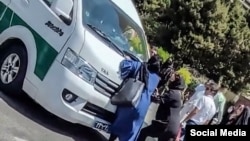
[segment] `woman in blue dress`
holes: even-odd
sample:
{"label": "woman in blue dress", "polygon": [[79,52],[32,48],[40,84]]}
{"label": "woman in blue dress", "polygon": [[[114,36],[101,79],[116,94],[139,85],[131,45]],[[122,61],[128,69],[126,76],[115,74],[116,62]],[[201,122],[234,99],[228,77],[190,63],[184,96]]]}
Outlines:
{"label": "woman in blue dress", "polygon": [[[110,130],[111,136],[109,140],[110,141],[114,141],[116,137],[118,137],[120,141],[136,141],[138,134],[139,133],[144,121],[147,112],[151,102],[151,97],[154,91],[155,91],[160,80],[160,78],[158,75],[160,68],[160,56],[156,55],[150,58],[147,63],[147,75],[146,86],[143,91],[139,102],[136,107],[117,107],[116,115],[116,119],[115,120],[111,126]],[[121,77],[124,79],[128,77],[133,77],[139,69],[142,64],[142,63],[138,61],[134,61],[129,59],[126,59],[121,62],[120,70],[121,72]]]}

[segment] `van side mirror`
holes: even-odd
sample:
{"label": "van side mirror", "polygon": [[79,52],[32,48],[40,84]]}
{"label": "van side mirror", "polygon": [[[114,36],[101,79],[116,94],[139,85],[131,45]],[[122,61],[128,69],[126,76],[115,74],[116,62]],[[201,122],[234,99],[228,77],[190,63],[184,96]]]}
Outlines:
{"label": "van side mirror", "polygon": [[53,11],[68,25],[70,24],[72,19],[71,18],[71,12],[73,8],[73,0],[54,0],[51,5],[50,7],[52,10]]}

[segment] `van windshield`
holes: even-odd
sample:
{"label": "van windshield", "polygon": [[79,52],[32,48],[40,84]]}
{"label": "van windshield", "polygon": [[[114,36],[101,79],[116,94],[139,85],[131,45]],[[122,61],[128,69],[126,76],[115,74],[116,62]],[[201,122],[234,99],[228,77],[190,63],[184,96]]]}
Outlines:
{"label": "van windshield", "polygon": [[141,28],[124,12],[113,3],[109,0],[83,0],[83,15],[83,24],[88,25],[90,25],[96,29],[97,29],[107,36],[113,44],[114,44],[120,49],[131,53],[142,59],[145,62],[148,57],[148,55],[146,41],[145,36]]}

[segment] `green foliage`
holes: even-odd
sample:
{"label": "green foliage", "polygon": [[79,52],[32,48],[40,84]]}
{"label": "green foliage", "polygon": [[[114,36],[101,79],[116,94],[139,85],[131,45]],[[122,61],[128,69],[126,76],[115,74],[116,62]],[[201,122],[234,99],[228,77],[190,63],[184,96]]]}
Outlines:
{"label": "green foliage", "polygon": [[187,68],[180,68],[177,72],[184,78],[186,85],[190,85],[192,81],[192,75]]}
{"label": "green foliage", "polygon": [[[166,12],[167,14],[167,9],[169,8],[171,4],[171,0],[135,0],[136,6],[140,13],[141,17],[142,21],[143,20],[145,28],[149,41],[156,42],[156,41],[160,43],[163,40],[159,40],[164,33],[164,27],[165,27],[164,22],[161,21],[162,17],[163,19]],[[163,30],[161,30],[162,28]]]}
{"label": "green foliage", "polygon": [[189,83],[188,87],[190,90],[194,90],[195,88],[198,84],[194,79],[192,79],[190,85]]}
{"label": "green foliage", "polygon": [[162,61],[166,62],[165,61],[170,57],[171,57],[171,55],[161,47],[159,47],[157,51],[157,52],[162,59]]}
{"label": "green foliage", "polygon": [[134,50],[139,53],[143,53],[143,48],[142,47],[140,38],[137,36],[135,37],[133,37],[133,38],[129,40],[131,47],[133,47]]}
{"label": "green foliage", "polygon": [[223,83],[231,87],[234,92],[240,91],[250,80],[250,37],[249,20],[245,17],[250,17],[250,15],[244,8],[242,4],[239,0],[230,1],[226,0],[207,0],[203,1],[199,0],[138,0],[136,3],[139,10],[145,26],[147,35],[151,42],[152,42],[158,46],[169,47],[163,49],[167,50],[170,54],[174,54],[175,62],[180,66],[187,64],[191,67],[197,69],[199,72],[216,81],[221,77],[223,77]]}

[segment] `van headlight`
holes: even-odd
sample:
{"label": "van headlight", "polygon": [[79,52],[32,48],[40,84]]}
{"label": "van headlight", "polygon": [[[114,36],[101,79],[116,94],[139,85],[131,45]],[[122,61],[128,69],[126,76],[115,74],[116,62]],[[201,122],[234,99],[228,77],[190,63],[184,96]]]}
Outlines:
{"label": "van headlight", "polygon": [[65,54],[62,61],[62,64],[72,72],[79,77],[87,82],[91,84],[93,84],[97,74],[97,72],[89,63],[79,56],[74,52],[70,49],[68,49]]}

